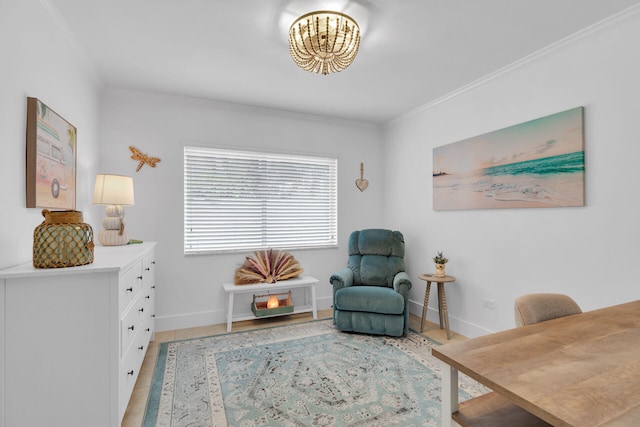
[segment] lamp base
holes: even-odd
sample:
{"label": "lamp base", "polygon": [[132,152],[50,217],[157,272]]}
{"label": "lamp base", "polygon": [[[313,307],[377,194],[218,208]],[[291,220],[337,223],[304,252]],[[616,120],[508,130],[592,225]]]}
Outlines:
{"label": "lamp base", "polygon": [[119,246],[128,244],[129,240],[128,234],[125,230],[125,226],[126,222],[124,218],[124,210],[122,206],[118,205],[110,205],[105,210],[105,216],[102,223],[104,230],[100,231],[98,235],[98,241],[104,246]]}
{"label": "lamp base", "polygon": [[128,244],[129,240],[128,234],[124,230],[121,235],[119,230],[103,230],[98,233],[98,240],[101,245],[106,246],[117,246],[124,245]]}

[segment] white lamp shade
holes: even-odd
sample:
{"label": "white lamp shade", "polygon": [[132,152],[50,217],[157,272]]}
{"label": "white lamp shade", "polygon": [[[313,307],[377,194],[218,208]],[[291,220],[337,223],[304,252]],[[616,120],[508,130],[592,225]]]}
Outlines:
{"label": "white lamp shade", "polygon": [[132,177],[118,175],[98,174],[96,178],[92,203],[99,205],[134,205],[134,193]]}

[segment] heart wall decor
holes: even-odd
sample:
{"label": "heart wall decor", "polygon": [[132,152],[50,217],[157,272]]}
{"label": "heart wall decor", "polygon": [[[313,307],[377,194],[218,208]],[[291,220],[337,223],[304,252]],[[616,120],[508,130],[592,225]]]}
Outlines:
{"label": "heart wall decor", "polygon": [[360,178],[356,180],[356,185],[358,189],[362,192],[367,188],[369,183],[368,182],[363,176],[364,167],[362,161],[360,164]]}

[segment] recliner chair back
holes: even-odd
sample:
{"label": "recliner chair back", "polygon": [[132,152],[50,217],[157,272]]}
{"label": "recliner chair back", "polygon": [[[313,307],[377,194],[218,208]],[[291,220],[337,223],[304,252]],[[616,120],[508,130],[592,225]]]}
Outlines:
{"label": "recliner chair back", "polygon": [[369,229],[354,232],[349,236],[348,251],[349,256],[347,266],[354,272],[354,285],[384,286],[393,287],[394,276],[405,269],[404,261],[405,245],[403,235],[398,231],[379,229]]}

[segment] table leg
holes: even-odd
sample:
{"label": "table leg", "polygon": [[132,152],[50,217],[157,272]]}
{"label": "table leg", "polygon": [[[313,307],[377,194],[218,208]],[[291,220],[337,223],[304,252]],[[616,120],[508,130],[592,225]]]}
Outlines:
{"label": "table leg", "polygon": [[439,309],[440,313],[441,329],[443,321],[446,329],[447,337],[450,341],[450,332],[448,315],[448,311],[446,303],[446,299],[444,283],[438,283]]}
{"label": "table leg", "polygon": [[227,332],[231,332],[232,326],[233,305],[234,301],[234,295],[233,291],[228,293],[228,297],[227,304],[228,304],[227,311]]}
{"label": "table leg", "polygon": [[441,414],[441,423],[442,427],[447,427],[456,426],[459,425],[452,420],[452,414],[458,411],[458,370],[444,362],[441,362],[442,369],[441,380],[442,405]]}
{"label": "table leg", "polygon": [[423,333],[424,323],[427,316],[428,304],[430,292],[431,282],[427,280],[426,284],[426,288],[423,306],[421,321],[420,332]]}
{"label": "table leg", "polygon": [[317,319],[317,312],[316,293],[316,287],[314,282],[311,286],[312,307],[313,314],[313,318],[314,320]]}
{"label": "table leg", "polygon": [[444,329],[443,316],[442,302],[441,293],[441,288],[438,283],[437,286],[437,293],[438,303],[439,323],[440,329]]}

